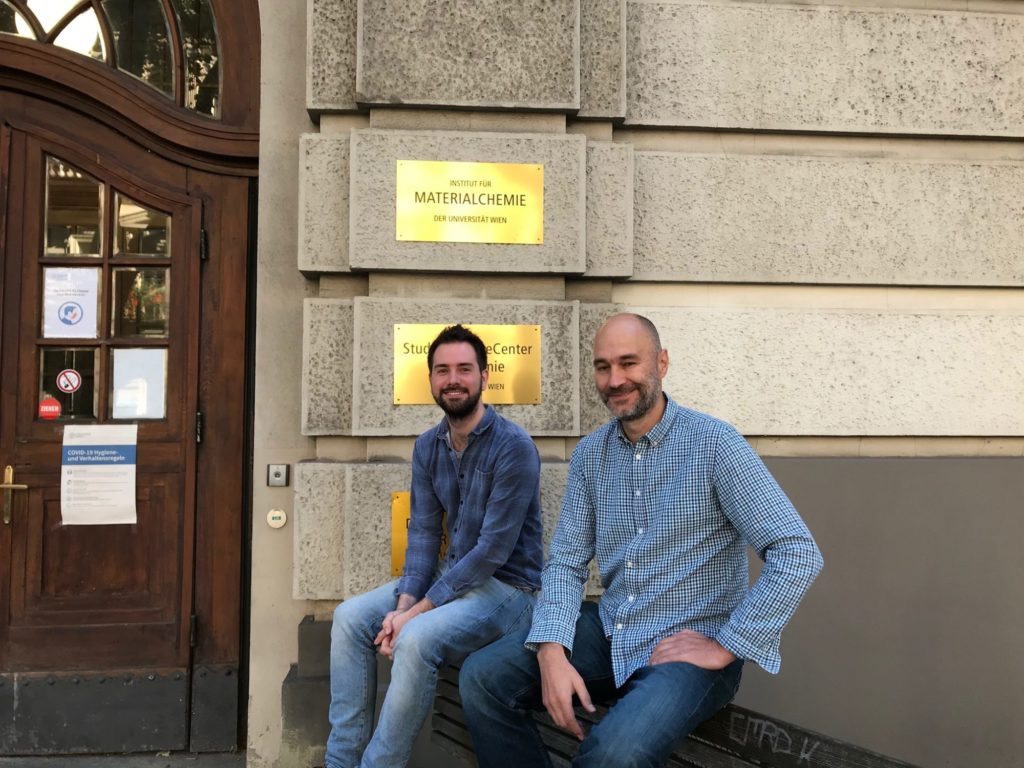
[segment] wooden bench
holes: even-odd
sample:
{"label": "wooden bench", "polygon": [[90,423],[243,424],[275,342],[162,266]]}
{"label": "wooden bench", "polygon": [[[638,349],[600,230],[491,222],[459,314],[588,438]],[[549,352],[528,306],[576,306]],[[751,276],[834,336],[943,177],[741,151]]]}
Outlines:
{"label": "wooden bench", "polygon": [[[671,757],[667,765],[673,768],[748,768],[756,765],[761,768],[916,768],[911,765],[737,706],[730,705],[701,725]],[[441,670],[431,725],[431,741],[471,765],[476,765],[469,734],[463,719],[458,690],[458,669],[446,667]],[[545,713],[537,713],[536,717],[542,736],[556,766],[568,766],[578,744],[575,739],[554,725]],[[593,715],[577,708],[577,714],[586,729],[608,710],[599,706]]]}

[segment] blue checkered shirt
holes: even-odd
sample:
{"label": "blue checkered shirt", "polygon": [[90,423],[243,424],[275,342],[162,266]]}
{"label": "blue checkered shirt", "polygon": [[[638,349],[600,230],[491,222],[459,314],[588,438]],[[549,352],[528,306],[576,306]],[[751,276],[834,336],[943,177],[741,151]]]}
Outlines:
{"label": "blue checkered shirt", "polygon": [[[822,557],[805,524],[753,449],[729,423],[679,406],[668,397],[666,410],[660,422],[634,444],[629,442],[616,419],[584,438],[573,452],[561,514],[542,579],[542,591],[527,641],[531,648],[542,642],[557,642],[571,650],[590,560],[596,556],[604,592],[600,600],[600,616],[610,642],[616,685],[621,687],[636,670],[646,665],[657,643],[686,628],[713,638],[739,658],[753,661],[772,674],[780,670],[779,635],[822,566]],[[750,588],[745,545],[750,544],[765,563],[759,578]]]}

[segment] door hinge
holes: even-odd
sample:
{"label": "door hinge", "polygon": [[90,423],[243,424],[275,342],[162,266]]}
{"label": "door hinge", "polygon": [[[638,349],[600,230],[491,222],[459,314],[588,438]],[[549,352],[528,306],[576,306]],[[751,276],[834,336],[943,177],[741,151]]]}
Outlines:
{"label": "door hinge", "polygon": [[201,411],[196,411],[195,434],[195,439],[196,443],[201,443],[203,439],[204,416]]}
{"label": "door hinge", "polygon": [[198,636],[198,617],[195,613],[190,616],[189,633],[189,647],[192,648],[196,647]]}
{"label": "door hinge", "polygon": [[204,262],[208,260],[209,256],[208,235],[205,226],[203,226],[200,231],[199,252],[200,260]]}

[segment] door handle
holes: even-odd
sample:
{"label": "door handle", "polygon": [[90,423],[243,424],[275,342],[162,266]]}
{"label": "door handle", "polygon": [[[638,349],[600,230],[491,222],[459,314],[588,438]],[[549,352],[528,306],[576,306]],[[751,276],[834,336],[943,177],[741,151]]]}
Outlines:
{"label": "door handle", "polygon": [[13,482],[14,476],[14,469],[12,465],[7,465],[4,470],[3,483],[0,483],[0,489],[3,489],[3,523],[8,526],[11,522],[12,496],[12,490],[27,490],[29,486],[22,484],[16,484]]}

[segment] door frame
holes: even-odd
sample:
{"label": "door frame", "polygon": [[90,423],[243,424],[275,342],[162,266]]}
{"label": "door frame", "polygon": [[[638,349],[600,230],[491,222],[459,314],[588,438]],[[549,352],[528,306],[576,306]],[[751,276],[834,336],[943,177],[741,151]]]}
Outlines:
{"label": "door frame", "polygon": [[[254,339],[256,174],[258,169],[259,13],[257,0],[211,0],[218,26],[225,85],[219,122],[176,106],[131,77],[85,57],[51,46],[0,34],[0,91],[22,96],[27,104],[58,104],[117,131],[141,147],[187,168],[188,195],[202,202],[201,240],[205,243],[200,294],[199,408],[204,439],[196,445],[193,598],[190,750],[195,751],[229,750],[245,744],[249,566],[251,545],[252,365]],[[15,120],[31,132],[61,128]],[[0,178],[0,205],[8,184]],[[10,339],[19,330],[4,329]],[[0,139],[0,151],[10,147]]]}

